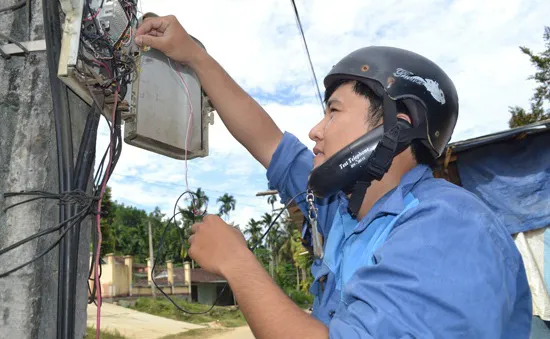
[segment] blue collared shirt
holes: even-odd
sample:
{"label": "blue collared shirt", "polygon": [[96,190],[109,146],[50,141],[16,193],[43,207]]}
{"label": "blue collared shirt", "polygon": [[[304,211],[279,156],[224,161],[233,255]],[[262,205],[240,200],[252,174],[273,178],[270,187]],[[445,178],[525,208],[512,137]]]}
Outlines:
{"label": "blue collared shirt", "polygon": [[[473,194],[442,179],[435,179],[428,167],[419,165],[405,175],[398,186],[380,199],[363,219],[358,222],[352,219],[347,211],[347,200],[343,193],[317,201],[319,228],[325,239],[323,260],[316,260],[311,270],[315,279],[310,291],[315,295],[313,315],[329,328],[329,337],[335,339],[376,338],[466,338],[529,339],[532,314],[531,296],[522,260],[511,237],[489,209]],[[286,133],[273,156],[267,172],[270,188],[278,190],[284,203],[306,189],[308,176],[313,167],[313,154],[292,134]],[[298,206],[307,216],[307,207],[302,196],[298,200]]]}

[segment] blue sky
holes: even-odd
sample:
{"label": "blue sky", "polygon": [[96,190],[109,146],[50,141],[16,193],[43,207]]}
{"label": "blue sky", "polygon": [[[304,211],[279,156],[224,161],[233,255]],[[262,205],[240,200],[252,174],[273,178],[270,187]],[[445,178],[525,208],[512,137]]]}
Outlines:
{"label": "blue sky", "polygon": [[[408,0],[404,1],[326,0],[297,0],[308,43],[321,90],[323,77],[338,60],[355,49],[369,45],[386,45],[410,49],[426,56],[436,62],[451,76],[459,92],[460,114],[453,141],[479,136],[507,128],[508,106],[519,105],[527,106],[534,84],[526,78],[535,71],[517,46],[524,45],[540,52],[543,47],[542,35],[550,8],[550,1],[494,0]],[[202,42],[208,50],[240,85],[262,104],[281,129],[295,134],[311,148],[313,144],[307,137],[309,130],[322,116],[307,59],[295,21],[290,0],[214,0],[192,1],[142,0],[143,12],[154,12],[160,15],[175,14],[189,32]],[[271,209],[264,198],[255,197],[256,192],[268,189],[264,169],[231,136],[216,115],[215,124],[210,127],[210,156],[189,161],[188,177],[191,188],[203,187],[214,205],[217,198],[226,192],[235,196],[238,206],[231,219],[243,227],[249,218],[257,218]],[[185,187],[183,162],[157,155],[125,144],[122,157],[110,182],[115,200],[151,211],[156,205],[168,212]],[[106,147],[107,140],[104,132],[97,143],[100,148]],[[218,208],[211,205],[212,213]]]}

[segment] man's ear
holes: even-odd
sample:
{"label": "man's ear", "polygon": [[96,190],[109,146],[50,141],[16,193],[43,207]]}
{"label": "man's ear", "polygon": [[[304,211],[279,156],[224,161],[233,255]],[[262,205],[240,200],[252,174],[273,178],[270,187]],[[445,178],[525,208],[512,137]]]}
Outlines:
{"label": "man's ear", "polygon": [[406,120],[408,122],[412,125],[412,122],[409,116],[403,113],[398,113],[397,118],[400,119]]}

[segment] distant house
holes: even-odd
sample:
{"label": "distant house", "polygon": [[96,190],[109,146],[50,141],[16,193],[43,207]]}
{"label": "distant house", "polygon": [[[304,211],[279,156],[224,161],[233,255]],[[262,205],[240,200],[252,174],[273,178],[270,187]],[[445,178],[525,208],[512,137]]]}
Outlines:
{"label": "distant house", "polygon": [[[174,267],[172,262],[168,261],[165,266],[157,265],[154,276],[157,286],[166,294],[184,297],[191,301],[211,306],[215,301],[217,306],[235,305],[235,300],[231,289],[224,278],[208,272],[200,268],[191,268],[191,263],[185,262],[183,267]],[[150,274],[150,264],[145,265],[134,263],[132,256],[117,256],[108,253],[102,261],[102,275],[101,279],[102,295],[107,298],[114,298],[144,296],[152,296],[152,280]],[[94,288],[91,281],[90,288]]]}
{"label": "distant house", "polygon": [[[200,268],[191,269],[191,299],[193,302],[197,302],[201,304],[212,305],[215,301],[217,305],[222,306],[235,305],[236,303],[232,291],[227,282],[224,278],[211,273]],[[220,299],[216,302],[217,297]]]}

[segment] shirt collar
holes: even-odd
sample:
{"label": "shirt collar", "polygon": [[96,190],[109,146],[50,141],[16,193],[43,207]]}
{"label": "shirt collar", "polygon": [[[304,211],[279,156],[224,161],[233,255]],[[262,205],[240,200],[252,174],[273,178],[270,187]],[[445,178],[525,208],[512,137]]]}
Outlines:
{"label": "shirt collar", "polygon": [[[351,234],[365,229],[372,221],[382,215],[397,215],[402,212],[405,207],[404,198],[418,182],[432,176],[432,173],[427,165],[417,165],[403,176],[398,186],[391,190],[376,202],[367,214],[353,229],[349,227],[345,227],[346,238]],[[347,197],[340,191],[341,203],[339,207],[339,211],[342,216],[349,214],[347,210],[348,204],[349,203]]]}

